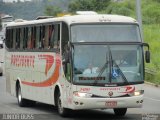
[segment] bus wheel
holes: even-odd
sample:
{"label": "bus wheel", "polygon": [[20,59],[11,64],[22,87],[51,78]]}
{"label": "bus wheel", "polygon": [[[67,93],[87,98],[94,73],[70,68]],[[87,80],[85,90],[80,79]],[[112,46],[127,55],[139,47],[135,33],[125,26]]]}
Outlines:
{"label": "bus wheel", "polygon": [[0,73],[0,76],[3,76],[3,73]]}
{"label": "bus wheel", "polygon": [[68,109],[67,109],[62,106],[62,102],[60,93],[59,91],[56,97],[56,101],[58,112],[62,117],[66,117],[68,113]]}
{"label": "bus wheel", "polygon": [[19,84],[18,86],[17,93],[17,97],[18,103],[20,107],[23,107],[27,105],[27,100],[22,98],[21,88]]}
{"label": "bus wheel", "polygon": [[126,114],[127,110],[127,108],[115,108],[114,111],[115,115],[120,116],[124,116]]}

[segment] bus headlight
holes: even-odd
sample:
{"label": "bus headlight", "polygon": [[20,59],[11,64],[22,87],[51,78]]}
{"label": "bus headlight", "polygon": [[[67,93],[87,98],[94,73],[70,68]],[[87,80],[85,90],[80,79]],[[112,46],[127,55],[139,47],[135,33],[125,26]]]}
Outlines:
{"label": "bus headlight", "polygon": [[141,94],[140,91],[135,91],[134,94],[134,96],[139,96]]}
{"label": "bus headlight", "polygon": [[87,93],[75,91],[74,93],[73,91],[74,96],[79,97],[83,97],[88,98],[92,97],[92,94],[91,93]]}
{"label": "bus headlight", "polygon": [[144,90],[140,90],[136,91],[130,94],[130,96],[139,96],[143,94],[144,94]]}

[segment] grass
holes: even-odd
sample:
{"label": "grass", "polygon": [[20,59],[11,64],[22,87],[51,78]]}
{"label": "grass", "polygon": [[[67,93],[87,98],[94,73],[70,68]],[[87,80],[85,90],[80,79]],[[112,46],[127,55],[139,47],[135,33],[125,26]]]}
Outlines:
{"label": "grass", "polygon": [[149,43],[150,47],[151,55],[151,63],[147,64],[146,65],[147,68],[151,69],[156,71],[157,72],[153,75],[146,74],[146,80],[153,83],[160,84],[160,24],[152,24],[148,25],[143,25],[144,39],[145,42]]}

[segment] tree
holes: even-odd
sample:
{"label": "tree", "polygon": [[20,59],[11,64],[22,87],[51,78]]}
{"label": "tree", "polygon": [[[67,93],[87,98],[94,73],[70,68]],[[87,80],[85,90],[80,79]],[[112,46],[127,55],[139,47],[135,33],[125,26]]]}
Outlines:
{"label": "tree", "polygon": [[57,14],[62,12],[61,8],[56,6],[52,6],[50,5],[46,7],[45,10],[45,14],[51,16],[57,16]]}
{"label": "tree", "polygon": [[76,0],[72,1],[69,5],[69,8],[68,8],[70,12],[81,11],[87,11],[85,10],[89,11],[88,10],[94,11],[98,11],[102,10],[109,5],[109,4],[111,0],[100,0],[102,1],[98,0]]}

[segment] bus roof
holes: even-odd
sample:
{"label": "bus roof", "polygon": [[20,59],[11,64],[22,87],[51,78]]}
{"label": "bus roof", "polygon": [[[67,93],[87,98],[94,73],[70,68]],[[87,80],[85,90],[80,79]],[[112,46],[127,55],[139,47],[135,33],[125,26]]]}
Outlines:
{"label": "bus roof", "polygon": [[136,23],[138,22],[134,19],[133,18],[119,15],[114,15],[98,14],[95,14],[91,15],[72,15],[74,16],[68,15],[67,17],[67,15],[62,17],[50,18],[46,19],[34,20],[30,21],[18,22],[13,22],[7,26],[9,27],[30,25],[38,24],[49,23],[61,21],[63,21],[67,23],[69,25],[77,23],[78,24],[83,23],[81,24],[86,23]]}

